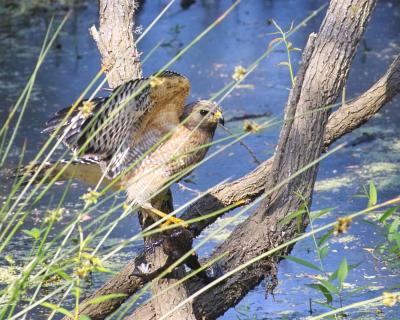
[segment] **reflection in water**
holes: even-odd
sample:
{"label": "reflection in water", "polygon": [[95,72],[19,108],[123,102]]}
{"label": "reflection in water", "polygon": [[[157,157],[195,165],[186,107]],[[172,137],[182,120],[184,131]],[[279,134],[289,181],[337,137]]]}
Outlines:
{"label": "reflection in water", "polygon": [[[293,20],[296,24],[325,2],[310,0],[297,1],[250,0],[242,2],[236,10],[170,68],[188,76],[192,82],[191,100],[208,98],[230,81],[235,65],[247,66],[263,53],[272,39],[273,26],[267,24],[267,19],[273,18],[286,30]],[[46,139],[40,132],[46,119],[57,110],[73,103],[100,68],[99,55],[87,31],[97,18],[96,7],[92,5],[87,9],[74,13],[41,70],[7,166],[15,164],[26,140],[28,148],[25,156],[26,162],[34,157]],[[400,114],[394,110],[394,102],[388,106],[366,126],[349,135],[345,140],[353,140],[366,132],[370,134],[380,132],[376,139],[341,151],[321,165],[313,209],[340,206],[340,211],[326,218],[328,222],[338,215],[358,210],[366,204],[351,196],[372,178],[377,182],[380,200],[384,200],[394,196],[399,187],[399,172],[400,148],[398,143]],[[0,122],[5,121],[9,107],[14,103],[33,67],[50,17],[42,17],[30,22],[0,25]],[[187,10],[183,10],[176,3],[140,44],[140,50],[147,54],[159,41],[164,43],[143,66],[146,76],[162,67],[184,46],[216,19],[232,2],[222,1],[199,0]],[[355,96],[370,86],[384,71],[399,50],[398,34],[400,30],[399,2],[380,1],[354,63],[347,86],[347,97]],[[245,86],[234,91],[222,104],[227,118],[244,114],[270,112],[280,118],[289,92],[290,81],[287,69],[277,65],[286,58],[284,49],[280,48],[264,61],[245,82]],[[320,298],[315,291],[306,288],[304,284],[313,282],[308,269],[289,262],[283,262],[280,271],[280,283],[274,299],[265,300],[263,285],[248,294],[238,307],[242,311],[248,308],[247,315],[258,314],[258,319],[271,318],[287,318],[296,319],[308,315],[308,298]],[[326,262],[328,270],[337,266],[344,255],[353,263],[364,262],[355,272],[351,272],[348,281],[369,288],[347,299],[348,303],[376,296],[382,289],[399,280],[398,276],[390,278],[390,270],[374,266],[371,255],[360,248],[376,246],[380,238],[374,226],[357,221],[351,228],[352,237],[331,244],[332,253]],[[229,177],[238,177],[254,169],[254,163],[242,146],[235,145],[196,170],[190,177],[196,189],[203,190]],[[261,160],[271,155],[280,129],[276,127],[249,137],[246,141]],[[146,27],[163,7],[167,1],[146,1],[138,17],[138,24]],[[318,31],[322,16],[318,16],[290,38],[295,47],[304,47],[308,33]],[[107,246],[136,233],[139,227],[134,216],[115,230]],[[69,215],[73,215],[82,205],[77,200],[87,189],[75,182],[66,202]],[[305,240],[296,246],[294,254],[309,261],[315,259],[313,243]],[[51,199],[45,199],[38,207],[28,224],[34,225],[43,218],[43,211]],[[115,270],[131,257],[132,247],[124,251],[110,263]],[[192,194],[173,188],[177,206],[192,198]],[[11,245],[15,252],[25,252],[27,239],[20,239]],[[237,319],[237,311],[232,309],[220,319]],[[63,190],[62,186],[51,191],[55,199],[59,198]],[[217,239],[199,252],[205,256],[215,244]],[[294,67],[298,69],[300,53],[293,53]],[[9,185],[2,180],[1,195],[6,195]],[[241,129],[242,122],[230,123],[231,130]],[[99,286],[104,279],[94,279],[94,286]],[[99,212],[103,212],[113,203],[109,202]],[[372,280],[368,277],[377,273],[379,278]],[[218,131],[216,139],[226,134]],[[315,305],[313,310],[324,310]],[[388,173],[393,179],[387,179]]]}

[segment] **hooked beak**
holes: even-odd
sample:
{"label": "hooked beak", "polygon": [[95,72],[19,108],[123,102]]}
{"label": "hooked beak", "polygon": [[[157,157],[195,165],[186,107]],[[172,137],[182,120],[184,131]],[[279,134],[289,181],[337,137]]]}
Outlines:
{"label": "hooked beak", "polygon": [[224,126],[224,118],[221,111],[216,111],[214,115],[213,116],[213,117],[215,121],[215,122],[219,123]]}

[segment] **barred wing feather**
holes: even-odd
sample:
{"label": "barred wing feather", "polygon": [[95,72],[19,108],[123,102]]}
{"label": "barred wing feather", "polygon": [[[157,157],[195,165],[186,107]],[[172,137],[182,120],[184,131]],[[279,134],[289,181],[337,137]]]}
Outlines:
{"label": "barred wing feather", "polygon": [[[72,111],[69,117],[65,119],[71,107],[57,112],[54,118],[47,122],[47,127],[42,131],[52,133],[60,126],[57,136],[68,148],[78,153],[79,157],[98,160],[106,178],[113,179],[129,166],[133,160],[131,151],[137,144],[143,144],[143,138],[147,131],[157,132],[159,140],[174,127],[179,124],[179,119],[183,111],[184,103],[190,88],[189,82],[184,76],[168,71],[159,74],[154,84],[151,79],[138,79],[130,81],[114,89],[110,97],[102,98],[96,98],[92,100],[92,109],[89,115],[83,116],[82,107],[87,102],[83,102]],[[135,152],[135,157],[141,156]]]}

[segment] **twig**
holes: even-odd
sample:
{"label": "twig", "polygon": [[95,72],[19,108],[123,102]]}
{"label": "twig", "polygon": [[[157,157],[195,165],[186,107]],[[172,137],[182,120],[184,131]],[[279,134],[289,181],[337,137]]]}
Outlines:
{"label": "twig", "polygon": [[268,111],[261,113],[246,113],[240,116],[234,116],[224,121],[227,123],[232,122],[243,121],[241,120],[256,119],[266,117],[270,117],[272,114],[272,112]]}

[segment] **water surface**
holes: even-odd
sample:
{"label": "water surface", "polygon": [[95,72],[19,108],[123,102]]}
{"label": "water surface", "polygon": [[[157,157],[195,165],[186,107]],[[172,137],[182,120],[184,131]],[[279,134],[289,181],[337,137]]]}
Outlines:
{"label": "water surface", "polygon": [[[239,65],[248,66],[264,52],[273,38],[274,27],[267,20],[273,18],[285,29],[289,28],[292,21],[297,24],[325,1],[301,0],[284,1],[249,0],[241,3],[235,11],[175,63],[171,69],[186,75],[192,84],[190,100],[207,99],[229,82],[235,66]],[[349,146],[323,161],[320,168],[312,210],[337,206],[335,211],[317,224],[321,225],[343,215],[365,208],[367,200],[353,197],[372,179],[377,186],[380,202],[398,195],[399,186],[400,132],[397,99],[390,103],[366,125],[343,138],[340,142],[350,142]],[[100,68],[100,58],[94,43],[87,31],[97,20],[97,9],[91,5],[86,9],[74,12],[41,70],[9,159],[6,166],[14,166],[26,142],[25,162],[33,159],[48,137],[40,133],[46,119],[59,109],[73,103]],[[346,281],[349,286],[366,288],[350,297],[344,299],[345,305],[380,295],[384,289],[399,283],[400,279],[397,273],[374,256],[369,249],[374,248],[383,241],[380,229],[364,220],[360,219],[353,223],[350,232],[345,236],[333,239],[330,244],[331,252],[323,263],[327,271],[335,270],[344,256],[351,263],[362,263],[351,273]],[[251,291],[237,307],[230,310],[220,319],[298,319],[309,315],[309,300],[322,300],[322,295],[304,285],[313,282],[313,271],[292,262],[283,261],[279,270],[279,285],[273,298],[265,299],[264,284]],[[50,17],[44,16],[0,26],[0,121],[4,122],[10,107],[15,101],[33,67]],[[380,1],[354,61],[346,87],[347,97],[356,97],[380,77],[399,51],[400,5],[399,1]],[[187,10],[182,10],[178,4],[174,5],[138,46],[144,56],[159,43],[163,43],[143,66],[144,74],[149,75],[165,65],[170,59],[216,19],[233,2],[204,0],[197,2]],[[245,114],[270,112],[274,117],[281,118],[291,82],[287,68],[278,64],[287,59],[284,46],[276,50],[244,81],[245,85],[231,93],[222,103],[226,119]],[[236,179],[257,166],[241,145],[234,145],[197,169],[190,177],[189,187],[204,190],[227,178]],[[279,132],[279,125],[246,138],[246,142],[261,161],[272,154]],[[44,209],[62,195],[63,186],[57,186],[33,211],[26,228],[37,225],[43,219]],[[130,217],[115,229],[105,247],[135,234],[140,229],[135,217]],[[146,1],[138,17],[138,25],[146,27],[163,8],[168,1]],[[309,33],[317,32],[323,15],[319,15],[291,37],[294,47],[304,48]],[[66,200],[66,208],[71,218],[83,205],[79,198],[88,188],[75,182]],[[316,263],[314,242],[310,239],[296,244],[293,255]],[[138,241],[107,263],[109,267],[116,270],[131,258],[141,245]],[[9,246],[19,261],[30,245],[29,240],[22,236],[15,240]],[[192,198],[193,193],[173,187],[176,207]],[[229,233],[230,228],[199,251],[203,255],[209,254],[213,246]],[[400,310],[380,308],[383,318],[391,319]],[[294,69],[298,70],[301,53],[292,52]],[[373,139],[360,144],[353,142],[367,132]],[[243,122],[230,122],[228,128],[235,130],[242,128]],[[5,182],[1,185],[1,196],[6,195],[10,185]],[[42,311],[31,314],[32,319],[46,319]],[[328,309],[312,303],[312,312],[320,312]],[[102,284],[104,278],[94,278],[94,288]],[[98,210],[102,213],[111,205],[111,201]],[[227,134],[218,130],[216,138],[222,138]],[[376,310],[365,313],[373,319]],[[211,152],[220,149],[220,144],[212,148]]]}

